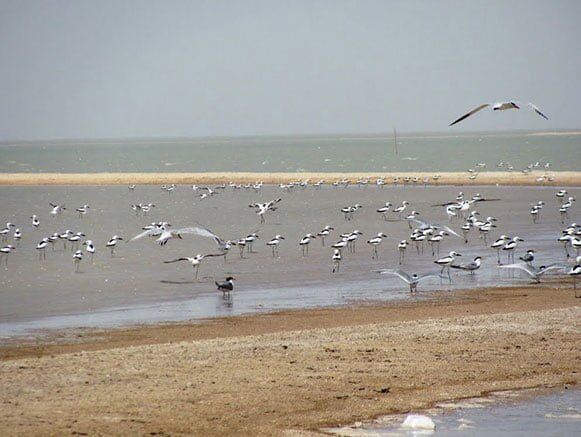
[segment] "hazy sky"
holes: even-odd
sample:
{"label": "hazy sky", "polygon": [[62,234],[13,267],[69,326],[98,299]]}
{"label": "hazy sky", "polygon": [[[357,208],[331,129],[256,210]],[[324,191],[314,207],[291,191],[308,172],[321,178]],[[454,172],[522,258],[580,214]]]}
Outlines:
{"label": "hazy sky", "polygon": [[[165,1],[0,0],[0,140],[27,139],[330,133],[370,133],[390,131],[394,126],[400,131],[453,131],[581,128],[581,0],[568,1],[468,1],[385,1],[274,1]],[[529,111],[483,112],[452,128],[446,125],[477,104],[507,99],[532,100],[551,117],[547,122]]]}

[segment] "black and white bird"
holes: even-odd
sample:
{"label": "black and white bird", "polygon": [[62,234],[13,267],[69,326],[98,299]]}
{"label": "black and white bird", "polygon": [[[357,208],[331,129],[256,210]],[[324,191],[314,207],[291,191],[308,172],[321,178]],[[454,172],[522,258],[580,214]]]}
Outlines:
{"label": "black and white bird", "polygon": [[531,249],[527,251],[526,254],[518,258],[521,260],[530,265],[532,265],[532,263],[534,260],[534,255],[535,251]]}
{"label": "black and white bird", "polygon": [[7,267],[8,263],[8,258],[10,253],[16,249],[10,244],[6,246],[1,248],[0,249],[0,265],[2,260],[5,260],[5,264]]}
{"label": "black and white bird", "polygon": [[223,256],[226,254],[222,253],[223,254],[204,254],[206,255],[198,254],[193,257],[182,257],[174,260],[164,261],[164,263],[173,263],[177,262],[186,261],[190,263],[193,267],[195,271],[195,279],[197,279],[200,265],[202,260],[208,257],[214,257]]}
{"label": "black and white bird", "polygon": [[372,259],[378,259],[378,253],[377,249],[378,247],[382,242],[384,238],[387,238],[387,235],[381,232],[366,242],[369,244],[373,247],[373,250]]}
{"label": "black and white bird", "polygon": [[73,255],[73,259],[75,267],[75,272],[79,272],[80,264],[83,258],[83,254],[82,250],[77,250]]}
{"label": "black and white bird", "polygon": [[87,241],[83,242],[83,245],[85,245],[87,249],[87,251],[90,255],[90,260],[91,264],[93,263],[94,253],[95,255],[96,249],[96,248],[92,240],[85,240]]}
{"label": "black and white bird", "polygon": [[266,219],[266,214],[277,210],[277,207],[275,205],[282,201],[282,198],[278,198],[265,203],[258,203],[250,204],[249,207],[256,209],[256,213],[260,219],[260,224],[265,223]]}
{"label": "black and white bird", "polygon": [[500,255],[500,250],[511,240],[509,236],[502,234],[491,246],[491,248],[495,249],[497,252],[498,264],[500,265],[501,264]]}
{"label": "black and white bird", "polygon": [[273,257],[278,256],[278,248],[281,242],[281,241],[285,239],[285,237],[281,235],[276,235],[275,237],[266,243],[266,245],[272,248],[272,255]]}
{"label": "black and white bird", "polygon": [[389,202],[387,202],[386,201],[385,206],[382,207],[377,209],[377,212],[381,214],[384,220],[387,220],[387,214],[392,206],[393,205]]}
{"label": "black and white bird", "polygon": [[58,215],[59,214],[66,210],[65,206],[63,205],[58,205],[51,202],[49,202],[49,204],[52,208],[52,211],[51,209],[50,214],[54,215]]}
{"label": "black and white bird", "polygon": [[6,222],[6,227],[0,230],[0,237],[3,242],[6,242],[11,231],[11,228],[15,227],[15,225],[9,222],[7,224]]}
{"label": "black and white bird", "polygon": [[37,230],[40,224],[39,217],[38,219],[37,215],[34,215],[30,217],[32,220],[32,227]]}
{"label": "black and white bird", "polygon": [[478,270],[481,266],[481,262],[482,258],[480,256],[476,256],[473,261],[467,263],[459,264],[451,264],[450,267],[455,269],[459,269],[470,272],[473,275],[477,269]]}
{"label": "black and white bird", "polygon": [[224,282],[219,282],[215,281],[218,291],[222,291],[224,293],[229,293],[233,290],[234,286],[233,285],[233,281],[236,279],[230,276],[223,281]]}
{"label": "black and white bird", "polygon": [[454,251],[450,251],[448,256],[439,259],[434,261],[434,263],[435,263],[442,267],[440,274],[443,275],[444,271],[447,270],[449,280],[450,280],[451,283],[450,268],[451,264],[454,262],[456,257],[461,256],[463,256],[461,254]]}
{"label": "black and white bird", "polygon": [[48,244],[49,240],[49,239],[45,237],[37,244],[36,249],[37,250],[39,251],[39,259],[46,259],[46,248]]}
{"label": "black and white bird", "polygon": [[341,251],[338,249],[334,249],[334,252],[332,257],[333,265],[332,273],[338,273],[340,269],[340,265],[342,258]]}
{"label": "black and white bird", "polygon": [[397,276],[409,285],[411,294],[417,292],[417,287],[418,283],[422,281],[433,277],[442,279],[443,277],[441,273],[435,272],[419,275],[414,273],[410,275],[402,270],[382,270],[376,271],[381,274]]}
{"label": "black and white bird", "polygon": [[155,241],[162,246],[165,246],[169,240],[174,239],[182,239],[182,234],[198,234],[197,228],[193,227],[189,227],[180,229],[169,229],[165,226],[160,226],[162,227],[147,230],[137,235],[130,240],[131,242],[142,238],[146,236],[159,236]]}
{"label": "black and white bird", "polygon": [[506,252],[507,254],[507,262],[514,262],[514,251],[516,248],[518,244],[518,242],[522,242],[525,240],[517,236],[516,236],[510,240],[503,246],[502,245],[502,250]]}
{"label": "black and white bird", "polygon": [[71,250],[77,250],[80,242],[81,238],[85,236],[85,234],[81,232],[77,232],[70,236],[69,236],[68,240],[71,244]]}
{"label": "black and white bird", "polygon": [[325,246],[325,238],[330,235],[330,232],[335,229],[334,228],[328,225],[326,227],[318,233],[316,234],[321,238],[322,244],[322,246]]}
{"label": "black and white bird", "polygon": [[497,266],[500,268],[515,269],[523,271],[537,283],[540,283],[540,278],[546,273],[553,270],[564,270],[570,267],[570,265],[562,263],[554,263],[547,266],[543,266],[537,267],[524,263],[517,263],[513,264],[509,264]]}
{"label": "black and white bird", "polygon": [[303,256],[308,255],[308,251],[309,245],[312,240],[316,238],[316,236],[311,233],[309,233],[303,237],[300,241],[299,244],[301,247]]}
{"label": "black and white bird", "polygon": [[359,204],[356,204],[352,206],[348,206],[341,208],[341,211],[344,215],[345,220],[348,221],[352,220],[354,216],[355,215],[353,214],[363,207]]}
{"label": "black and white bird", "polygon": [[[578,278],[581,274],[581,265],[578,261],[578,263],[572,267],[571,268],[567,273],[567,274],[573,278],[574,289],[576,290],[576,286],[577,276]],[[581,296],[578,296],[576,291],[575,292],[575,297],[577,298],[581,297]]]}
{"label": "black and white bird", "polygon": [[18,246],[22,237],[22,234],[19,228],[18,228],[14,230],[13,238],[14,240],[16,245]]}
{"label": "black and white bird", "polygon": [[403,240],[398,244],[399,258],[399,263],[400,265],[404,263],[405,259],[405,252],[409,244],[407,240]]}
{"label": "black and white bird", "polygon": [[91,207],[88,205],[84,205],[76,209],[77,214],[78,213],[80,218],[87,214],[89,208]]}
{"label": "black and white bird", "polygon": [[519,102],[513,101],[509,101],[507,102],[487,103],[479,106],[455,120],[448,126],[452,126],[464,120],[474,114],[486,108],[491,106],[493,111],[501,111],[514,109],[517,110],[521,109],[525,105],[536,113],[544,119],[548,120],[548,118],[537,106],[530,102],[526,102],[524,105]]}
{"label": "black and white bird", "polygon": [[118,243],[118,242],[123,240],[123,238],[118,236],[119,235],[114,235],[106,244],[106,248],[107,246],[110,250],[111,256],[114,256],[115,254],[115,249]]}
{"label": "black and white bird", "polygon": [[393,210],[396,213],[398,213],[400,220],[402,215],[402,214],[406,209],[409,204],[409,202],[404,200],[402,203],[402,205],[398,207]]}

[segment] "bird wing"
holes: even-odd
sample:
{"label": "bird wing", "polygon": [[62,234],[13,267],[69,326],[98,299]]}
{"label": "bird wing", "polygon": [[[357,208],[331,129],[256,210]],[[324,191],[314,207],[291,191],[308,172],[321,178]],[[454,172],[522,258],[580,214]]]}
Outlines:
{"label": "bird wing", "polygon": [[211,257],[225,256],[225,253],[221,253],[219,254],[206,254],[202,256],[202,258]]}
{"label": "bird wing", "polygon": [[519,269],[525,271],[528,275],[534,278],[538,276],[537,272],[527,265],[522,263],[518,263],[516,264],[501,265],[497,267],[501,267],[499,268]]}
{"label": "bird wing", "polygon": [[376,271],[381,274],[385,274],[397,276],[409,284],[413,281],[413,280],[410,275],[405,272],[401,270],[384,270],[386,269],[382,270]]}
{"label": "bird wing", "polygon": [[146,236],[156,236],[161,234],[162,232],[162,230],[158,228],[153,229],[147,230],[137,235],[130,240],[128,241],[134,241],[142,238]]}
{"label": "bird wing", "polygon": [[222,239],[207,228],[199,225],[199,226],[193,228],[191,228],[195,230],[192,232],[200,236],[208,238],[213,238],[216,243],[220,247],[225,245],[226,243]]}
{"label": "bird wing", "polygon": [[193,227],[186,227],[188,228],[183,228],[175,230],[172,230],[170,231],[172,235],[191,234],[198,234],[197,229],[199,228]]}
{"label": "bird wing", "polygon": [[470,116],[487,107],[491,105],[489,104],[483,104],[472,110],[466,114],[462,116],[450,124],[449,126],[452,126],[462,121]]}
{"label": "bird wing", "polygon": [[432,224],[433,227],[442,229],[449,233],[458,237],[462,237],[448,226],[440,224]]}
{"label": "bird wing", "polygon": [[419,282],[425,279],[431,278],[432,277],[436,277],[442,279],[445,277],[438,272],[431,272],[433,273],[428,273],[418,276],[418,279],[417,277],[416,282]]}
{"label": "bird wing", "polygon": [[528,102],[528,106],[539,115],[547,120],[548,120],[548,118],[537,106],[530,102]]}
{"label": "bird wing", "polygon": [[172,260],[164,261],[164,263],[172,263],[182,261],[189,261],[189,259],[184,257],[180,258]]}
{"label": "bird wing", "polygon": [[418,224],[419,224],[422,229],[430,227],[429,224],[421,220],[414,218],[406,218],[403,220],[414,222]]}
{"label": "bird wing", "polygon": [[540,270],[538,274],[541,275],[549,271],[554,270],[564,270],[570,267],[568,264],[560,263],[553,263]]}

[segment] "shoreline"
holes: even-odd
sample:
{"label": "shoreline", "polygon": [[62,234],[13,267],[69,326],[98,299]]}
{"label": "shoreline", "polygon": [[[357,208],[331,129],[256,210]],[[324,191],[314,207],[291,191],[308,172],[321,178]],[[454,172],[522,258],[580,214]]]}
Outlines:
{"label": "shoreline", "polygon": [[437,402],[479,396],[493,391],[579,383],[578,352],[581,348],[580,323],[581,308],[570,287],[556,288],[539,286],[482,289],[445,294],[435,300],[339,308],[288,311],[210,320],[199,323],[146,326],[102,331],[84,331],[53,343],[0,348],[0,376],[4,390],[0,398],[4,408],[0,429],[4,434],[46,432],[53,434],[75,431],[86,433],[189,433],[209,435],[229,434],[279,434],[287,430],[316,431],[326,427],[345,425],[387,414],[428,408]]}
{"label": "shoreline", "polygon": [[[370,186],[379,177],[385,177],[387,187],[392,185],[393,177],[408,178],[419,177],[419,182],[415,183],[411,182],[404,184],[423,186],[423,178],[429,178],[429,185],[480,185],[557,186],[581,186],[581,172],[577,171],[549,172],[537,171],[527,174],[516,172],[481,172],[475,179],[471,180],[468,172],[409,172],[391,173],[387,172],[301,173],[216,172],[198,173],[0,173],[0,185],[9,186],[44,185],[106,185],[151,184],[190,184],[255,183],[259,181],[269,184],[289,183],[295,181],[309,180],[314,182],[324,179],[327,184],[346,177],[353,183],[360,178],[370,178]],[[537,182],[537,178],[544,176],[546,173],[555,179],[550,181]],[[432,179],[435,174],[441,175],[439,180]],[[401,180],[397,185],[402,185]]]}

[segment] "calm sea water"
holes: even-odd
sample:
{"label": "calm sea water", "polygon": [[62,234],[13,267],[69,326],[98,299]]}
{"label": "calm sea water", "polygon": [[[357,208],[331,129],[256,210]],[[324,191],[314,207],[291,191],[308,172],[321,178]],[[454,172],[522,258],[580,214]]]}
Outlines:
{"label": "calm sea water", "polygon": [[553,170],[579,170],[581,166],[581,135],[552,135],[530,132],[506,132],[494,134],[411,134],[398,136],[397,155],[394,149],[394,137],[390,135],[367,135],[219,138],[175,139],[116,141],[82,141],[15,143],[0,143],[0,172],[64,172],[212,172],[233,171],[256,172],[365,172],[464,171],[481,161],[488,164],[488,170],[495,170],[498,161],[510,162],[517,171],[536,161],[544,163],[549,161]]}

